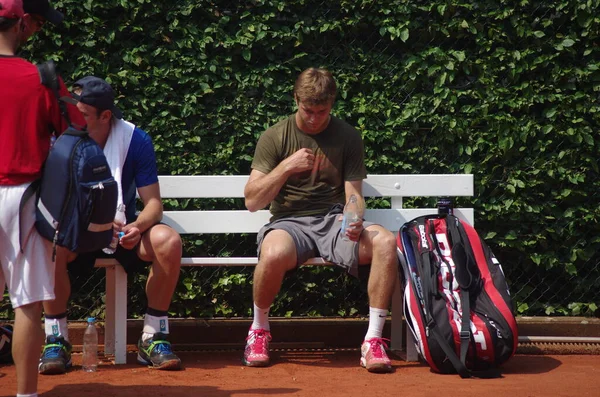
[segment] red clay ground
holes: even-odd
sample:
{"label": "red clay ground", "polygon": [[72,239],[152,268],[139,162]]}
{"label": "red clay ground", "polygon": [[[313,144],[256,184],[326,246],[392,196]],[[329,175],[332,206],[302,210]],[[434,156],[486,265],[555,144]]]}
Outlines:
{"label": "red clay ground", "polygon": [[[357,396],[366,397],[387,396],[422,397],[457,396],[464,397],[485,395],[514,397],[539,396],[600,396],[600,355],[517,355],[503,367],[504,377],[500,379],[461,379],[455,375],[442,375],[431,373],[425,365],[394,360],[395,373],[385,375],[371,374],[358,366],[358,351],[278,351],[273,353],[273,365],[269,368],[245,368],[240,363],[241,352],[179,352],[186,369],[177,373],[152,370],[135,364],[135,354],[129,354],[127,365],[102,364],[97,373],[83,373],[78,365],[82,356],[74,355],[75,367],[65,375],[39,376],[39,395],[45,397],[82,396],[123,397],[127,396],[168,397],[188,397],[193,396],[216,397],[292,396],[326,397]],[[0,366],[0,396],[14,396],[16,391],[15,366]]]}

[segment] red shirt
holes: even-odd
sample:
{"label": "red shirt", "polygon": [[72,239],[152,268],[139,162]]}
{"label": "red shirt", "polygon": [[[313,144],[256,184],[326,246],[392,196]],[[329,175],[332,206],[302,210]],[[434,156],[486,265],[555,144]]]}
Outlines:
{"label": "red shirt", "polygon": [[[42,166],[49,152],[51,132],[55,130],[59,134],[63,132],[67,126],[66,122],[61,116],[57,98],[51,90],[41,84],[39,74],[36,66],[20,57],[0,56],[0,185],[18,185],[30,182],[40,177]],[[83,126],[85,122],[82,115],[74,105],[68,105],[68,111],[72,124]],[[68,95],[68,91],[60,79],[60,95]]]}

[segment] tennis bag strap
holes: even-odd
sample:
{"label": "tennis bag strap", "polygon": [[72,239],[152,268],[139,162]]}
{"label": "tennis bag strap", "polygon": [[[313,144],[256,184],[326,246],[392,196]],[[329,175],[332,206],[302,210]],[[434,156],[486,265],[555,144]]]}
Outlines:
{"label": "tennis bag strap", "polygon": [[[461,289],[460,296],[462,311],[460,338],[461,342],[460,349],[460,358],[439,331],[431,312],[431,307],[427,307],[426,319],[429,331],[433,336],[446,355],[461,378],[477,377],[484,378],[494,378],[500,376],[499,370],[495,369],[480,371],[469,370],[466,366],[466,358],[471,338],[470,323],[470,290],[477,279],[478,269],[471,247],[467,239],[461,237],[466,234],[460,232],[459,227],[460,221],[455,216],[443,216],[452,242],[452,256],[456,270],[455,277]],[[431,264],[430,253],[422,256],[425,277],[431,278]],[[424,294],[427,298],[428,303],[435,292],[428,282],[423,283]],[[434,232],[429,232],[434,244],[439,244]],[[429,223],[432,218],[425,218],[425,222]]]}
{"label": "tennis bag strap", "polygon": [[[426,306],[426,310],[424,310],[427,332],[433,336],[446,355],[461,378],[467,378],[471,376],[470,372],[467,368],[463,361],[461,361],[454,351],[453,347],[448,344],[444,337],[440,334],[433,316],[432,311],[431,300],[436,293],[437,288],[432,281],[434,278],[432,274],[432,263],[431,258],[433,247],[429,247],[429,250],[421,253],[422,265],[422,279],[425,280],[422,284],[424,300]],[[424,217],[422,220],[425,224],[425,229],[433,239],[433,244],[437,244],[437,239],[435,239],[435,232],[429,231],[430,221],[435,218]],[[463,320],[462,318],[463,328],[465,323],[464,318],[466,312],[467,318],[469,312],[463,307]],[[467,330],[470,323],[470,319],[467,320]],[[461,302],[462,300],[462,290],[461,292]],[[461,352],[462,350],[462,342],[461,344]]]}
{"label": "tennis bag strap", "polygon": [[[452,246],[451,251],[452,259],[455,265],[455,276],[461,290],[460,297],[462,310],[460,338],[461,342],[460,349],[460,372],[458,368],[457,369],[462,378],[472,376],[482,378],[496,378],[501,376],[500,371],[495,368],[475,371],[469,370],[466,366],[466,359],[469,345],[471,340],[470,319],[470,304],[471,296],[470,292],[477,287],[477,281],[480,277],[480,272],[469,240],[459,219],[451,215],[445,215],[446,227],[450,236]],[[453,354],[448,356],[454,365],[453,357],[457,358],[455,353],[450,349]],[[433,235],[435,239],[435,233]]]}

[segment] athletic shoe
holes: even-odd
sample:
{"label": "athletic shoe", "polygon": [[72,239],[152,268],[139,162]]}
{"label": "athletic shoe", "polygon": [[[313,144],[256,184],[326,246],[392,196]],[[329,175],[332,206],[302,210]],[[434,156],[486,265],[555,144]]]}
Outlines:
{"label": "athletic shoe", "polygon": [[64,374],[72,365],[71,357],[72,347],[70,343],[61,336],[49,335],[46,339],[46,343],[43,349],[42,355],[39,362],[38,371],[41,374],[47,375],[56,374]]}
{"label": "athletic shoe", "polygon": [[246,340],[246,345],[243,360],[243,365],[251,367],[265,367],[269,365],[269,343],[271,340],[271,335],[269,331],[262,329],[251,330]]}
{"label": "athletic shoe", "polygon": [[152,338],[145,341],[144,342],[140,336],[138,343],[138,350],[137,363],[150,366],[156,369],[167,370],[181,370],[181,361],[172,351],[170,342],[166,339],[167,335],[163,333],[155,333]]}
{"label": "athletic shoe", "polygon": [[392,371],[391,361],[388,357],[386,353],[387,344],[385,342],[382,338],[373,338],[364,341],[361,347],[361,354],[360,365],[365,368],[370,372],[379,373],[387,373]]}

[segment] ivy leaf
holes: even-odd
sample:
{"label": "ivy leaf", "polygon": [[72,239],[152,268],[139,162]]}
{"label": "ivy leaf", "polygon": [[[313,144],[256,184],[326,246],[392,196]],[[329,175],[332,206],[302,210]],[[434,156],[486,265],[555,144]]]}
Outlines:
{"label": "ivy leaf", "polygon": [[251,58],[251,51],[248,49],[243,49],[242,52],[242,56],[244,59],[245,60],[249,62]]}
{"label": "ivy leaf", "polygon": [[400,34],[400,39],[404,42],[406,42],[408,40],[409,36],[409,30],[407,29],[403,29]]}

